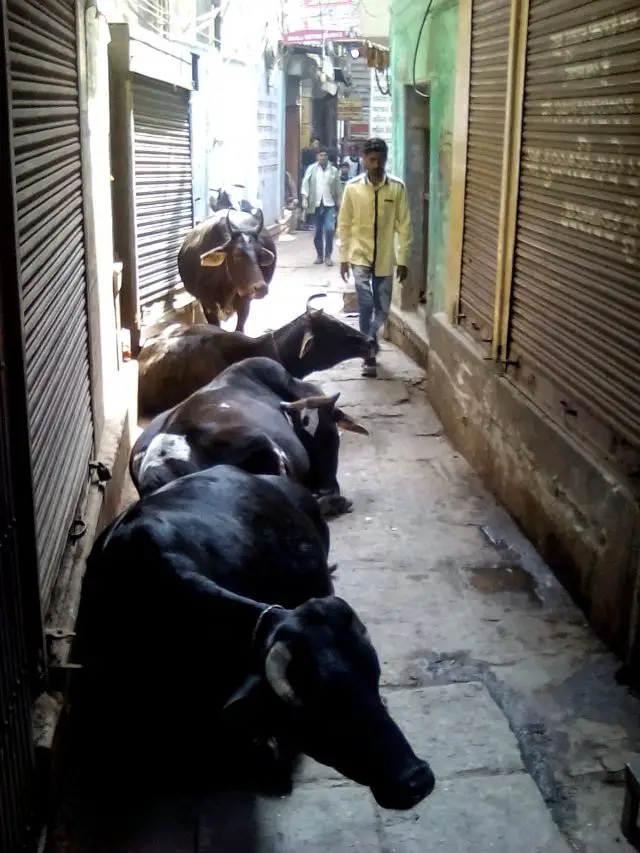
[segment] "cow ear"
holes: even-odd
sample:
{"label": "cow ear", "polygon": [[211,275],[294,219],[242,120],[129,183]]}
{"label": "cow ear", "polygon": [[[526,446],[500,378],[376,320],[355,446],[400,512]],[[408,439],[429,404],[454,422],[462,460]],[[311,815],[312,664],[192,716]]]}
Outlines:
{"label": "cow ear", "polygon": [[354,420],[340,409],[335,408],[334,418],[337,425],[341,429],[363,435],[369,436],[370,433],[366,427]]}
{"label": "cow ear", "polygon": [[259,676],[254,674],[249,676],[232,695],[225,704],[223,708],[223,713],[231,715],[235,717],[248,715],[260,700],[260,695],[264,690],[264,682]]}
{"label": "cow ear", "polygon": [[269,249],[261,248],[258,253],[258,262],[259,266],[265,268],[270,266],[275,262],[275,256]]}
{"label": "cow ear", "polygon": [[219,267],[226,261],[226,255],[223,251],[213,250],[213,251],[205,253],[200,256],[200,262],[202,267]]}
{"label": "cow ear", "polygon": [[304,357],[311,347],[313,343],[314,339],[314,334],[311,329],[307,329],[303,337],[299,354],[300,359]]}

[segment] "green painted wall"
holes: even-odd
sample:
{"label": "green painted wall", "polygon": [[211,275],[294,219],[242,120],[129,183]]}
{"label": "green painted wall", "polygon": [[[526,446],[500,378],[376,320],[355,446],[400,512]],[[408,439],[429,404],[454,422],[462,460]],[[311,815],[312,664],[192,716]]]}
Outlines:
{"label": "green painted wall", "polygon": [[[422,34],[415,64],[418,89],[428,84],[430,95],[430,149],[429,179],[430,205],[429,212],[428,305],[430,314],[441,311],[444,305],[444,292],[447,266],[449,207],[451,176],[451,158],[454,105],[458,7],[458,0],[433,0]],[[405,128],[406,86],[413,86],[413,64],[418,34],[429,0],[390,0],[390,42],[393,89],[393,129],[394,169],[400,177],[406,178],[405,161]]]}

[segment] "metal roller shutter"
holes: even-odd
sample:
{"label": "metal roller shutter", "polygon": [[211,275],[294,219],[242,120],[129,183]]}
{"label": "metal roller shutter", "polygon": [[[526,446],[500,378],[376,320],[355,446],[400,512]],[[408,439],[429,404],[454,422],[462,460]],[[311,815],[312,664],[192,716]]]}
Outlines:
{"label": "metal roller shutter", "polygon": [[14,853],[26,849],[33,825],[33,785],[34,757],[31,726],[31,701],[28,658],[24,624],[24,601],[21,592],[21,569],[18,560],[12,491],[9,436],[6,428],[8,411],[7,399],[2,387],[0,397],[0,535],[2,542],[0,546],[0,849],[5,853]]}
{"label": "metal roller shutter", "polygon": [[468,137],[460,300],[460,323],[478,340],[488,342],[492,340],[496,282],[499,220],[507,89],[510,0],[474,0],[472,23]]}
{"label": "metal roller shutter", "polygon": [[518,363],[514,376],[527,394],[553,415],[625,465],[629,472],[640,470],[640,270],[637,256],[640,227],[640,8],[637,0],[598,0],[586,4],[577,0],[531,0],[527,52],[522,150],[512,298],[509,359]]}
{"label": "metal roller shutter", "polygon": [[32,815],[31,791],[34,760],[31,729],[31,699],[29,685],[27,652],[23,626],[22,599],[20,592],[20,567],[18,563],[14,528],[8,521],[14,516],[11,493],[8,437],[5,428],[7,410],[6,402],[3,398],[0,402],[0,517],[2,524],[0,531],[4,544],[1,550],[0,591],[0,718],[3,722],[0,726],[0,849],[9,853],[23,849]]}
{"label": "metal roller shutter", "polygon": [[136,75],[133,84],[136,255],[139,298],[143,314],[156,301],[169,301],[183,289],[177,266],[177,255],[185,235],[194,224],[189,106],[189,92],[152,79]]}
{"label": "metal roller shutter", "polygon": [[88,464],[93,444],[85,267],[83,195],[77,63],[75,5],[64,0],[7,0],[16,187],[17,220],[23,313],[27,388],[39,569],[43,604],[46,608],[77,506],[88,480]]}

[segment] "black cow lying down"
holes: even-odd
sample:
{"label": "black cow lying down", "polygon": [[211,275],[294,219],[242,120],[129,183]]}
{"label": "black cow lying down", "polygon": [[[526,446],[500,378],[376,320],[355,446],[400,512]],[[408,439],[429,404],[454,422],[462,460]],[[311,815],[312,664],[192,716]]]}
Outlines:
{"label": "black cow lying down", "polygon": [[[94,706],[108,715],[110,733],[138,754],[151,742],[146,758],[148,772],[178,756],[190,767],[198,757],[213,772],[226,746],[226,758],[237,765],[241,742],[286,743],[369,788],[382,808],[409,809],[432,792],[435,780],[427,763],[417,757],[382,702],[379,692],[380,664],[365,628],[349,604],[334,595],[327,560],[328,530],[311,496],[301,487],[277,476],[255,476],[229,466],[220,466],[176,481],[132,505],[98,537],[88,560],[77,623],[75,656],[84,667],[85,696],[95,696]],[[119,767],[122,778],[129,774],[129,767]]]}
{"label": "black cow lying down", "polygon": [[256,474],[280,474],[304,485],[317,496],[326,514],[337,514],[351,509],[351,502],[341,496],[337,476],[340,437],[338,427],[368,436],[368,431],[335,405],[339,395],[325,396],[318,385],[292,377],[282,365],[268,358],[249,358],[229,367],[207,385],[170,410],[154,418],[134,443],[130,460],[130,473],[138,492],[144,495],[181,476],[219,464],[230,464]]}

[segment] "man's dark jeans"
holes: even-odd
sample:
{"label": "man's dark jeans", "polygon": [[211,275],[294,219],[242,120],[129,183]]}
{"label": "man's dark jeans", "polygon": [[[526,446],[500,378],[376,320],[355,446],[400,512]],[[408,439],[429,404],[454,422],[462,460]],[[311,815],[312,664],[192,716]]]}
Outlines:
{"label": "man's dark jeans", "polygon": [[315,211],[315,230],[314,243],[318,257],[322,259],[330,258],[332,254],[334,238],[336,226],[336,210],[335,206],[326,207],[321,204]]}

